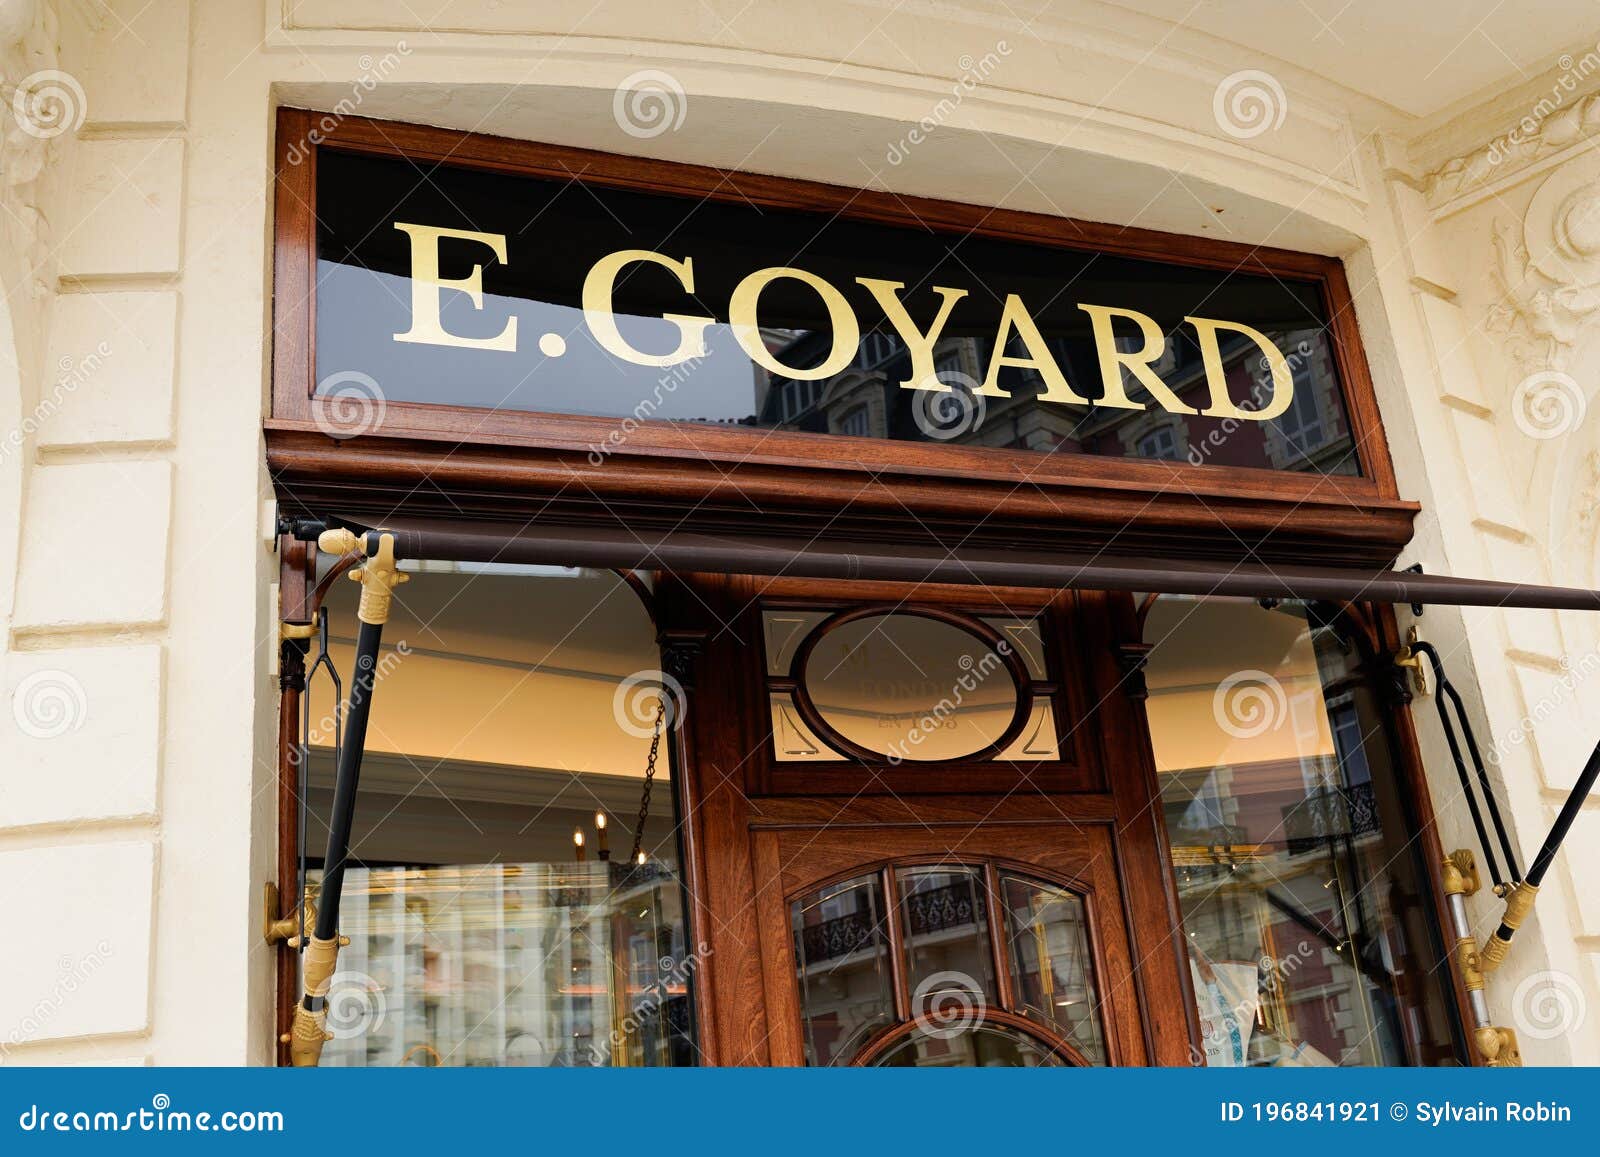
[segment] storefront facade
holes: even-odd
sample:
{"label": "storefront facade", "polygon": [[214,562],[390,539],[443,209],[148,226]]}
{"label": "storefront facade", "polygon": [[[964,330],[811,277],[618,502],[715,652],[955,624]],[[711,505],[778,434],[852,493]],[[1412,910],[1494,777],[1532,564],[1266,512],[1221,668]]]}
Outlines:
{"label": "storefront facade", "polygon": [[[16,759],[0,871],[59,937],[23,974],[6,1059],[274,1064],[297,997],[297,954],[261,935],[263,888],[290,914],[302,836],[315,848],[332,800],[328,685],[280,712],[279,621],[306,619],[328,569],[280,516],[478,537],[410,566],[379,680],[342,926],[356,1029],[330,1041],[324,1063],[625,1064],[711,1063],[1448,1064],[1472,1059],[1440,891],[1443,853],[1475,841],[1433,713],[1400,703],[1387,662],[1415,621],[1407,607],[1159,596],[1137,589],[896,579],[870,559],[939,547],[954,561],[1027,544],[1188,564],[1383,566],[1595,587],[1584,369],[1597,359],[1588,318],[1591,105],[1576,91],[1505,143],[1493,135],[1527,93],[1457,75],[1459,116],[1274,60],[1267,127],[1244,123],[1226,97],[1260,53],[1134,12],[1029,19],[970,8],[901,14],[849,3],[808,31],[754,11],[696,31],[614,4],[554,33],[469,4],[435,32],[389,11],[272,10],[261,25],[156,3],[123,23],[19,5],[17,60],[77,81],[86,118],[73,132],[13,132],[16,213],[6,261],[16,365],[4,596]],[[1517,844],[1536,845],[1586,755],[1596,625],[1582,613],[1430,607],[1416,623],[1466,692]],[[1533,1063],[1596,1062],[1596,924],[1580,889],[1597,813],[1587,808],[1489,1002]],[[856,571],[759,562],[776,538],[837,551],[876,542]],[[348,680],[354,592],[328,584],[329,655]],[[509,563],[482,541],[555,542]],[[663,685],[673,709],[658,741],[649,707]],[[195,975],[208,978],[204,1024],[190,1012]],[[1498,906],[1481,894],[1470,910],[1486,934]]]}

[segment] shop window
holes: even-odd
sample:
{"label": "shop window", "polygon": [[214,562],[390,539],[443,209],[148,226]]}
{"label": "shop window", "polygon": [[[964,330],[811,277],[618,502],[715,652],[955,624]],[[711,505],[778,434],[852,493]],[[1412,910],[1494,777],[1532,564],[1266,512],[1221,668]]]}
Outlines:
{"label": "shop window", "polygon": [[[644,787],[657,701],[649,674],[661,666],[649,617],[634,590],[610,572],[495,565],[421,564],[397,591],[379,666],[342,905],[342,932],[350,938],[333,985],[324,1066],[663,1066],[695,1063],[688,992],[699,960],[686,934],[671,780],[663,742],[648,798]],[[322,849],[333,784],[333,703],[326,684],[313,684],[308,848]],[[339,583],[330,599],[334,662],[342,673],[351,670],[356,584]]]}
{"label": "shop window", "polygon": [[871,421],[869,408],[864,404],[846,413],[839,423],[837,432],[843,435],[859,437],[871,437]]}
{"label": "shop window", "polygon": [[1381,708],[1367,680],[1357,646],[1333,626],[1309,621],[1305,609],[1287,605],[1266,609],[1252,601],[1164,597],[1148,616],[1148,714],[1206,1062],[1216,1066],[1425,1064],[1454,1062],[1447,971],[1430,930],[1430,895]]}

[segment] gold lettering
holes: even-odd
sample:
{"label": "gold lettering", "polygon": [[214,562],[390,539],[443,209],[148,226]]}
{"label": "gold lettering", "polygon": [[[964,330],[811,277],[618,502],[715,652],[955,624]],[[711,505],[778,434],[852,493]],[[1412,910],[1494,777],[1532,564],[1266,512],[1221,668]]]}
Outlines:
{"label": "gold lettering", "polygon": [[[1124,368],[1141,384],[1161,407],[1173,413],[1194,414],[1198,410],[1183,403],[1153,369],[1153,363],[1161,357],[1165,348],[1165,337],[1153,319],[1137,311],[1079,303],[1079,308],[1090,315],[1105,395],[1096,404],[1113,408],[1142,409],[1147,407],[1127,397]],[[1132,320],[1139,326],[1144,344],[1136,353],[1117,350],[1113,321],[1114,316]]]}
{"label": "gold lettering", "polygon": [[[1033,367],[1039,372],[1046,385],[1042,400],[1054,402],[1087,405],[1089,401],[1073,391],[1049,350],[1036,324],[1018,296],[1012,293],[1005,300],[995,342],[995,348],[983,383],[978,392],[992,396],[1007,396],[996,385],[1002,366]],[[1014,329],[1027,352],[1026,357],[1007,354],[1009,336]]]}
{"label": "gold lettering", "polygon": [[[734,290],[729,304],[729,320],[736,339],[751,359],[770,372],[793,380],[816,380],[830,377],[847,367],[857,351],[860,339],[859,325],[852,309],[838,289],[823,279],[805,270],[786,267],[772,267],[756,271],[744,278]],[[827,358],[815,367],[794,368],[783,365],[767,349],[761,336],[758,320],[758,299],[763,289],[773,281],[783,277],[793,278],[809,286],[817,292],[829,313],[832,344]]]}
{"label": "gold lettering", "polygon": [[477,310],[483,308],[482,265],[474,265],[469,275],[459,279],[442,278],[439,272],[439,243],[442,238],[466,240],[487,246],[503,265],[507,260],[507,244],[505,235],[396,222],[394,227],[408,234],[411,248],[411,284],[412,288],[411,329],[394,335],[394,341],[458,347],[512,351],[516,349],[517,317],[510,317],[498,336],[483,338],[470,338],[448,333],[443,327],[441,317],[441,290],[448,289],[467,293]]}
{"label": "gold lettering", "polygon": [[868,289],[898,333],[910,353],[911,365],[908,379],[898,384],[903,388],[928,389],[947,389],[951,387],[938,381],[933,356],[934,348],[955,304],[967,295],[967,291],[935,286],[934,291],[941,296],[941,304],[936,316],[926,331],[919,331],[897,294],[906,287],[904,283],[858,276],[856,281]]}
{"label": "gold lettering", "polygon": [[[1244,324],[1186,316],[1185,321],[1195,328],[1212,400],[1211,407],[1201,412],[1208,416],[1268,422],[1286,412],[1292,400],[1293,388],[1292,374],[1282,353],[1264,334]],[[1222,362],[1218,332],[1222,330],[1236,332],[1248,338],[1260,349],[1269,368],[1273,384],[1273,396],[1271,402],[1259,410],[1243,410],[1231,400]]]}
{"label": "gold lettering", "polygon": [[623,268],[634,263],[654,264],[673,272],[687,293],[694,293],[692,258],[676,261],[657,252],[645,250],[620,250],[599,259],[586,275],[581,294],[582,308],[587,325],[599,345],[614,356],[638,365],[658,367],[672,366],[693,358],[705,356],[705,330],[715,323],[713,318],[672,313],[664,314],[662,319],[678,326],[679,342],[675,349],[664,355],[647,354],[632,347],[620,334],[612,306],[617,277]]}

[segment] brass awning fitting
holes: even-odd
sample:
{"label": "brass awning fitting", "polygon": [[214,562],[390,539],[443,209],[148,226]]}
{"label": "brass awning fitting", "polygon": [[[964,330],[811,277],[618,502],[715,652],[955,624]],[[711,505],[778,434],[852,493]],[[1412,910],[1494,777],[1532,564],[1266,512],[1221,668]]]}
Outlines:
{"label": "brass awning fitting", "polygon": [[337,966],[338,949],[349,941],[337,933],[343,878],[346,869],[366,733],[375,686],[382,632],[390,612],[393,589],[410,577],[398,571],[394,535],[374,533],[359,536],[348,530],[327,530],[318,537],[320,550],[341,556],[360,550],[366,558],[349,576],[362,585],[357,614],[360,625],[343,742],[340,748],[319,899],[321,903],[303,956],[303,995],[295,1009],[293,1025],[286,1038],[294,1066],[317,1066],[326,1040],[327,997]]}
{"label": "brass awning fitting", "polygon": [[1475,1047],[1484,1064],[1491,1067],[1521,1067],[1522,1061],[1516,1036],[1512,1029],[1496,1026],[1492,1022],[1485,993],[1485,974],[1478,945],[1466,913],[1465,897],[1476,893],[1480,886],[1475,860],[1471,850],[1461,849],[1448,854],[1442,865],[1443,887],[1456,941],[1454,954],[1473,1018],[1472,1034]]}

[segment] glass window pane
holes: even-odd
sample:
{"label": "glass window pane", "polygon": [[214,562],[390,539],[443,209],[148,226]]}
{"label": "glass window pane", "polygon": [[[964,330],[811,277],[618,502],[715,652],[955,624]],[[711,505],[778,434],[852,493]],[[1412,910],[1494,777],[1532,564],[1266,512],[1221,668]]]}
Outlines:
{"label": "glass window pane", "polygon": [[984,621],[998,632],[1022,655],[1031,678],[1042,681],[1048,679],[1048,673],[1041,624],[1038,618],[1020,618],[986,617]]}
{"label": "glass window pane", "polygon": [[[612,573],[553,568],[433,564],[411,568],[413,580],[397,589],[378,670],[341,915],[351,945],[341,952],[326,1065],[683,1065],[696,1061],[686,991],[697,963],[687,942],[669,769],[659,761],[641,842],[646,864],[630,864],[655,704],[630,693],[631,676],[661,667],[652,625],[636,595]],[[333,783],[331,691],[318,679],[311,699],[316,730],[308,772],[309,850],[317,857],[324,847]],[[329,600],[333,658],[342,673],[351,671],[356,583],[339,583]]]}
{"label": "glass window pane", "polygon": [[803,675],[808,692],[826,723],[845,739],[865,749],[910,762],[956,759],[976,753],[1000,738],[1014,717],[1019,691],[1005,662],[983,639],[955,625],[918,615],[884,614],[849,621],[823,635],[809,656]]}
{"label": "glass window pane", "polygon": [[1448,979],[1427,914],[1432,906],[1386,729],[1385,715],[1357,648],[1292,604],[1265,609],[1253,601],[1162,598],[1147,617],[1149,716],[1207,1060],[1212,1065],[1352,1065],[1453,1063],[1459,1056],[1452,1036]]}
{"label": "glass window pane", "polygon": [[798,610],[765,610],[762,615],[767,675],[772,676],[788,676],[795,653],[811,630],[829,616],[830,612]]}
{"label": "glass window pane", "polygon": [[1093,963],[1084,903],[1080,897],[1066,889],[1008,874],[1001,874],[1000,887],[1005,907],[1009,963],[1018,1011],[1047,1023],[1073,1044],[1091,1063],[1105,1063]]}
{"label": "glass window pane", "polygon": [[[1315,279],[1187,265],[922,228],[708,197],[687,208],[677,196],[438,165],[419,181],[416,161],[323,150],[317,162],[316,373],[319,394],[369,416],[374,400],[606,416],[644,423],[688,423],[1017,450],[1051,455],[1156,456],[1193,463],[1359,474],[1325,300]],[[1133,317],[1110,317],[1106,333],[1083,303],[1139,311],[1163,333],[1162,353],[1149,369],[1165,383],[1165,403],[1130,373],[1119,384],[1129,404],[1103,404],[1102,357],[1143,345]],[[929,362],[913,358],[883,301],[862,279],[906,285],[900,305],[920,334],[958,297]],[[828,289],[786,275],[766,282],[746,310],[734,309],[735,289],[753,274],[795,265]],[[435,316],[414,317],[411,282],[437,256]],[[1292,411],[1266,421],[1237,421],[1213,404],[1219,394],[1246,411],[1292,402]],[[1044,341],[1024,345],[1004,308],[1020,300]],[[1190,320],[1195,315],[1253,327],[1272,351],[1241,331],[1204,332]],[[629,251],[655,251],[665,258],[614,264]],[[1152,420],[1170,420],[1165,439],[1144,438]],[[592,274],[599,298],[584,298]]]}
{"label": "glass window pane", "polygon": [[981,868],[904,868],[897,872],[905,961],[906,986],[911,996],[911,1014],[936,1024],[993,1002],[994,974],[988,927],[984,877]]}
{"label": "glass window pane", "polygon": [[882,879],[872,874],[837,884],[790,905],[807,1064],[819,1066],[847,1063],[872,1032],[896,1020]]}
{"label": "glass window pane", "polygon": [[769,696],[775,758],[781,762],[836,762],[847,758],[831,748],[806,725],[794,703],[792,693],[773,693]]}

